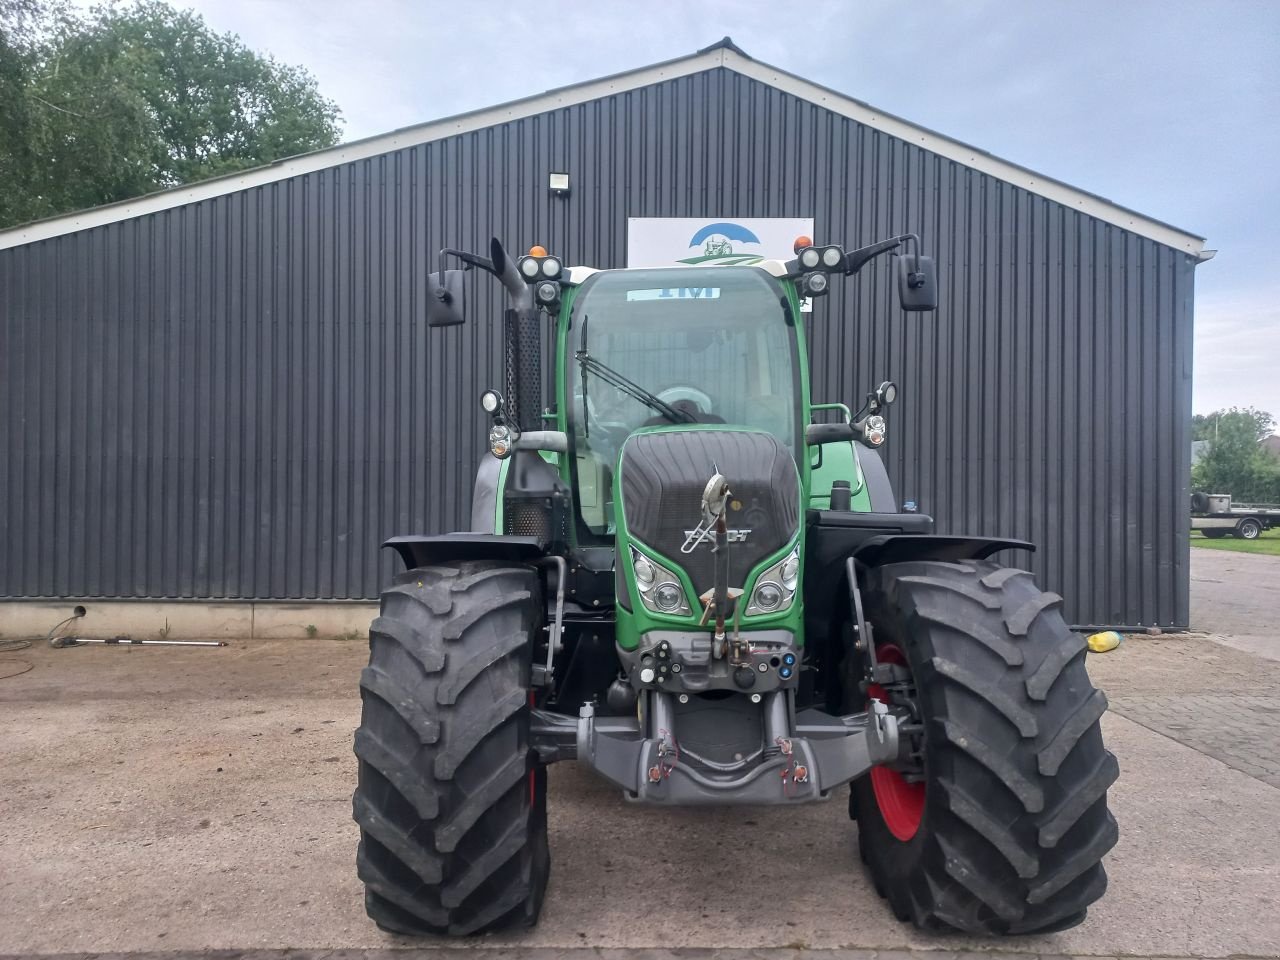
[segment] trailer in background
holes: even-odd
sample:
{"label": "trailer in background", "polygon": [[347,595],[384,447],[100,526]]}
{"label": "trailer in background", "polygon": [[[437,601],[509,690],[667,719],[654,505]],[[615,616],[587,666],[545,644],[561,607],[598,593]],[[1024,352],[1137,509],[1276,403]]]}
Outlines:
{"label": "trailer in background", "polygon": [[1251,540],[1257,539],[1263,531],[1280,525],[1280,504],[1233,504],[1230,494],[1215,494],[1193,493],[1191,500],[1191,528],[1202,532],[1205,537],[1216,539],[1230,535],[1240,539]]}

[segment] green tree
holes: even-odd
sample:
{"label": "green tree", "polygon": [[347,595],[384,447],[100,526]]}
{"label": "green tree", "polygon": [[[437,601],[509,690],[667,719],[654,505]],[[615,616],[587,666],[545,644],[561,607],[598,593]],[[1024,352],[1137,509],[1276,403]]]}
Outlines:
{"label": "green tree", "polygon": [[1275,426],[1275,420],[1269,413],[1251,408],[1233,408],[1193,418],[1193,438],[1208,441],[1208,449],[1192,470],[1192,487],[1198,491],[1231,494],[1238,502],[1280,502],[1280,460],[1266,452],[1259,444],[1260,440],[1270,435]]}
{"label": "green tree", "polygon": [[13,35],[12,75],[4,74],[4,48],[0,48],[0,82],[22,91],[0,122],[6,135],[0,146],[0,227],[113,201],[254,166],[337,143],[340,111],[318,92],[313,78],[305,71],[248,50],[234,35],[214,33],[199,15],[153,0],[142,0],[130,7],[100,6],[81,18],[43,0],[0,0],[5,35]]}
{"label": "green tree", "polygon": [[1251,421],[1256,440],[1261,440],[1273,434],[1276,426],[1276,420],[1270,413],[1250,407],[1241,409],[1234,407],[1227,410],[1216,411],[1207,415],[1195,414],[1192,419],[1192,439],[1197,441],[1202,440],[1213,440],[1219,428],[1221,419],[1225,417],[1231,420],[1236,428],[1243,429],[1247,426],[1246,420]]}

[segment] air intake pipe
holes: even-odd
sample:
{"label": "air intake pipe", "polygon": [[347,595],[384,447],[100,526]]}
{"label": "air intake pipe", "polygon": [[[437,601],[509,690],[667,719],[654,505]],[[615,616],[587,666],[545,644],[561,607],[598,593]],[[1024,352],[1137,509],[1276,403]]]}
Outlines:
{"label": "air intake pipe", "polygon": [[491,239],[491,260],[494,272],[508,293],[510,304],[503,319],[503,347],[506,393],[509,411],[521,432],[541,430],[544,425],[542,421],[543,399],[542,370],[543,365],[541,324],[531,288],[497,238]]}

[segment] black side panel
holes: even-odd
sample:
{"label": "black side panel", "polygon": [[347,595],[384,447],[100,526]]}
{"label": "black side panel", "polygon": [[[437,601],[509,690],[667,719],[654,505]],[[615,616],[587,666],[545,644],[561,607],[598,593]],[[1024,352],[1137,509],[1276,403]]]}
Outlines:
{"label": "black side panel", "polygon": [[444,562],[491,559],[519,562],[532,562],[543,555],[543,549],[536,538],[460,532],[435,536],[402,536],[389,539],[381,545],[395,549],[408,569]]}
{"label": "black side panel", "polygon": [[536,538],[546,545],[564,544],[567,538],[566,522],[571,501],[570,491],[562,482],[557,471],[534,450],[515,451],[510,462],[504,492],[504,534]]}
{"label": "black side panel", "polygon": [[761,432],[698,429],[634,435],[624,445],[620,465],[623,507],[627,528],[633,536],[685,569],[699,594],[712,587],[714,573],[711,546],[703,543],[688,555],[679,552],[688,532],[700,522],[702,491],[716,470],[725,476],[733,494],[727,519],[730,530],[747,531],[745,540],[729,544],[729,584],[740,587],[752,566],[769,554],[781,549],[796,533],[800,517],[799,480],[793,456],[773,435]]}

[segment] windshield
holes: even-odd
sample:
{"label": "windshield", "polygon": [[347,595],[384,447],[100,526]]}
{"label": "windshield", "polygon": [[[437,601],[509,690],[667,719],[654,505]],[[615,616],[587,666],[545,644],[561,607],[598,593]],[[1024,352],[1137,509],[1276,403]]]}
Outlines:
{"label": "windshield", "polygon": [[681,423],[729,424],[768,431],[794,450],[797,430],[797,366],[794,335],[782,304],[786,295],[778,282],[758,269],[720,267],[708,269],[681,268],[599,273],[586,282],[573,307],[573,328],[569,331],[567,383],[582,520],[596,535],[613,532],[612,479],[621,445],[636,428]]}

